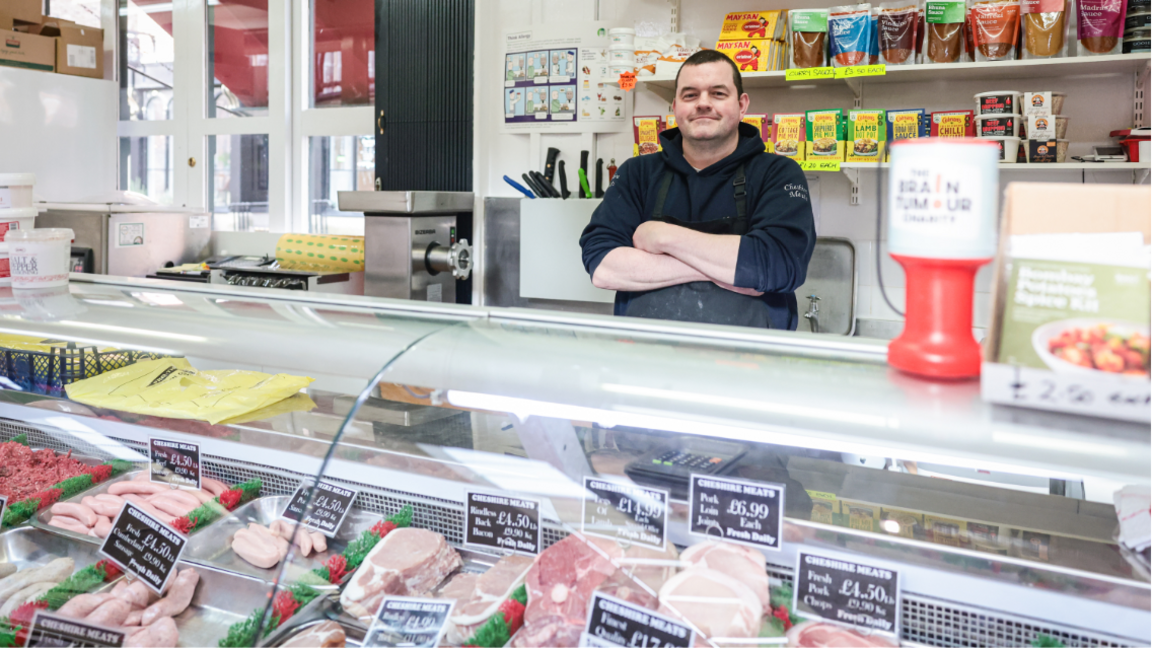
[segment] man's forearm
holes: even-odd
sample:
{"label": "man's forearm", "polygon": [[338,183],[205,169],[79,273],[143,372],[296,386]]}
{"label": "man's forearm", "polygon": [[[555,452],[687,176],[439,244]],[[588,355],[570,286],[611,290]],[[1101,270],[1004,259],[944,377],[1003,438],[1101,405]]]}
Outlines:
{"label": "man's forearm", "polygon": [[695,281],[706,281],[711,280],[699,271],[672,256],[653,254],[632,247],[618,247],[607,254],[597,268],[592,278],[593,284],[600,289],[634,292],[652,290]]}
{"label": "man's forearm", "polygon": [[709,279],[722,284],[733,285],[735,277],[736,265],[741,239],[739,235],[722,235],[706,234],[683,228],[674,228],[674,234],[661,242],[660,251],[679,260],[703,274]]}

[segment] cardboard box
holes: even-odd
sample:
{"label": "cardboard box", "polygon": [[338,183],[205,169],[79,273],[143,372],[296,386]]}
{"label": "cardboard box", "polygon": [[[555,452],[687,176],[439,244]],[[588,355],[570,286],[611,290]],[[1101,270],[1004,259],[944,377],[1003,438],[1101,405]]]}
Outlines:
{"label": "cardboard box", "polygon": [[755,12],[736,12],[727,14],[723,22],[719,40],[723,41],[734,40],[764,39],[769,40],[784,40],[787,29],[787,10],[775,10]]}
{"label": "cardboard box", "polygon": [[43,0],[4,0],[0,5],[0,12],[6,15],[12,19],[17,23],[38,24],[42,21]]}
{"label": "cardboard box", "polygon": [[51,72],[55,71],[56,47],[56,40],[52,38],[9,30],[0,29],[0,66],[14,67]]}
{"label": "cardboard box", "polygon": [[845,160],[849,162],[871,162],[878,163],[884,159],[886,151],[887,128],[884,110],[861,110],[850,110],[847,122],[846,152]]}
{"label": "cardboard box", "polygon": [[95,78],[104,78],[103,51],[103,29],[78,25],[74,22],[55,18],[46,18],[36,29],[36,33],[42,36],[55,37],[56,43],[56,69],[58,73]]}
{"label": "cardboard box", "polygon": [[749,40],[717,41],[716,50],[724,54],[734,61],[741,73],[772,71],[782,69],[783,58],[781,53],[785,48],[785,44],[781,41],[767,40]]}
{"label": "cardboard box", "polygon": [[1010,272],[1009,244],[1012,234],[1141,232],[1146,245],[1152,238],[1152,223],[1148,217],[1147,187],[1128,185],[1099,185],[1032,183],[1011,183],[1006,188],[993,291],[993,310],[989,334],[985,341],[980,393],[985,401],[1025,407],[1147,423],[1152,419],[1148,403],[1152,393],[1148,379],[1100,372],[1060,372],[1032,367],[997,363],[1001,353],[1002,331]]}
{"label": "cardboard box", "polygon": [[798,162],[806,160],[806,117],[804,113],[780,114],[772,115],[772,150],[775,154],[790,157]]}
{"label": "cardboard box", "polygon": [[843,161],[845,153],[845,122],[842,109],[827,109],[806,111],[806,160],[836,160]]}

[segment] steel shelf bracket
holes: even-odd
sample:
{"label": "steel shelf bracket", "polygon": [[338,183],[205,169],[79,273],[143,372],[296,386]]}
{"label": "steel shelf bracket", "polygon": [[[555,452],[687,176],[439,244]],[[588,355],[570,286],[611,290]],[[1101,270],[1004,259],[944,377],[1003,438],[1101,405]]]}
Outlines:
{"label": "steel shelf bracket", "polygon": [[859,186],[860,168],[841,168],[841,171],[848,181],[850,185],[850,196],[849,205],[860,205]]}

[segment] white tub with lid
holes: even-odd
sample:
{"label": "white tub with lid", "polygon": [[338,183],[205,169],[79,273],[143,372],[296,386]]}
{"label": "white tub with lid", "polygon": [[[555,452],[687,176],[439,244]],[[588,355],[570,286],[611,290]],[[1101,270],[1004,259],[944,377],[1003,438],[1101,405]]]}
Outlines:
{"label": "white tub with lid", "polygon": [[17,173],[13,174],[0,174],[0,209],[23,208],[33,208],[33,187],[35,183],[35,175],[30,173]]}
{"label": "white tub with lid", "polygon": [[625,64],[634,65],[636,60],[635,51],[632,45],[614,45],[610,47],[608,52],[610,65]]}
{"label": "white tub with lid", "polygon": [[613,28],[608,31],[610,46],[623,45],[633,48],[635,35],[635,29],[629,28]]}
{"label": "white tub with lid", "polygon": [[17,289],[44,288],[67,285],[69,279],[71,244],[75,237],[73,230],[66,228],[44,228],[46,229],[10,230],[5,237],[9,251],[12,286]]}
{"label": "white tub with lid", "polygon": [[1015,164],[1018,159],[1022,138],[1011,136],[982,136],[980,139],[996,142],[1000,148],[999,163],[1006,163]]}
{"label": "white tub with lid", "polygon": [[4,235],[11,230],[32,230],[35,226],[35,221],[38,211],[35,207],[20,207],[22,208],[0,209],[0,241],[4,240]]}
{"label": "white tub with lid", "polygon": [[0,242],[0,287],[7,286],[11,286],[11,278],[9,252],[9,248],[7,242]]}

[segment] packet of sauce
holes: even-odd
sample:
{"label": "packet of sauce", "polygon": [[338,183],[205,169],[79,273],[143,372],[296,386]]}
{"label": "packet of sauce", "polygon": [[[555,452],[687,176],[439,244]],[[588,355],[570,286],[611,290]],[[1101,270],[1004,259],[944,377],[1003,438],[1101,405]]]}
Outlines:
{"label": "packet of sauce", "polygon": [[633,128],[634,134],[634,156],[656,153],[661,150],[659,135],[665,130],[663,120],[658,116],[635,116]]}
{"label": "packet of sauce", "polygon": [[963,0],[929,0],[925,7],[925,16],[926,26],[924,63],[958,63],[961,59],[961,53],[964,48],[964,38],[965,6]]}
{"label": "packet of sauce", "polygon": [[954,137],[974,137],[975,133],[973,121],[974,111],[966,110],[957,111],[941,111],[931,113],[931,120],[930,133],[931,137],[939,137],[943,138]]}
{"label": "packet of sauce", "polygon": [[1020,0],[969,0],[971,4],[972,22],[974,34],[975,58],[976,62],[990,62],[1008,60],[1014,60],[1020,29]]}
{"label": "packet of sauce", "polygon": [[1127,0],[1076,0],[1078,56],[1092,56],[1121,53],[1125,13],[1127,9]]}
{"label": "packet of sauce", "polygon": [[870,28],[869,55],[868,64],[873,65],[879,62],[878,16],[879,12],[879,6],[874,5],[871,9],[870,14]]}
{"label": "packet of sauce", "polygon": [[1026,60],[1065,57],[1067,14],[1065,0],[1022,0],[1021,10],[1022,14],[1022,33],[1023,49],[1022,58]]}
{"label": "packet of sauce", "polygon": [[916,41],[918,16],[916,4],[898,1],[881,3],[877,18],[878,24],[877,28],[880,62],[890,65],[909,65],[915,62]]}
{"label": "packet of sauce", "polygon": [[833,67],[846,67],[866,64],[871,47],[871,4],[864,4],[833,7],[829,9],[830,58]]}
{"label": "packet of sauce", "polygon": [[789,64],[790,69],[820,67],[827,67],[828,31],[829,13],[827,9],[798,9],[789,11],[789,21],[791,58]]}
{"label": "packet of sauce", "polygon": [[975,61],[974,31],[973,20],[973,13],[970,7],[966,9],[965,16],[964,36],[965,53],[968,61]]}

